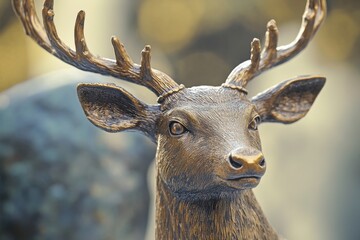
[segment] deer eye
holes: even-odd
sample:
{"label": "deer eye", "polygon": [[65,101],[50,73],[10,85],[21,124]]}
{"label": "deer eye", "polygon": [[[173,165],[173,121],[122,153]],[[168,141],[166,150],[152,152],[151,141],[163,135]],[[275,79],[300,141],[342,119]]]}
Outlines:
{"label": "deer eye", "polygon": [[249,129],[254,130],[258,130],[258,125],[260,122],[260,117],[258,116],[256,116],[250,123],[248,127]]}
{"label": "deer eye", "polygon": [[188,131],[181,123],[175,121],[171,121],[173,122],[170,122],[169,126],[169,130],[171,134],[172,135],[177,136],[182,134]]}

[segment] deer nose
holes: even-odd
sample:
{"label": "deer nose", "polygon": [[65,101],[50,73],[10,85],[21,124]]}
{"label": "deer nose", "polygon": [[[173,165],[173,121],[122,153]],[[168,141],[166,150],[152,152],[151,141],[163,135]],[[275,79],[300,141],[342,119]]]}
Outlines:
{"label": "deer nose", "polygon": [[265,159],[263,155],[259,150],[252,148],[238,148],[234,150],[229,154],[229,163],[230,165],[233,169],[238,170],[246,174],[260,175],[261,176],[265,173],[266,165]]}

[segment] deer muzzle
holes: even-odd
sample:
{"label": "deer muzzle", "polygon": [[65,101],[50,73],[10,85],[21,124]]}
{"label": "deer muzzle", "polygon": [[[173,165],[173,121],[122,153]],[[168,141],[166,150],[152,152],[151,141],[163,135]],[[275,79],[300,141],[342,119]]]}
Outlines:
{"label": "deer muzzle", "polygon": [[251,179],[259,180],[264,174],[266,169],[266,164],[265,159],[261,151],[254,148],[245,148],[241,147],[231,151],[228,157],[228,163],[231,169],[228,176],[228,180],[232,180]]}

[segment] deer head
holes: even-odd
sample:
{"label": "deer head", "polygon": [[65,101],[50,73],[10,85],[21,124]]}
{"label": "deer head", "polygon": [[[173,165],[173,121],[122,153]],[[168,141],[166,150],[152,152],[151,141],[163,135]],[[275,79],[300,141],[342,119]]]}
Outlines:
{"label": "deer head", "polygon": [[79,84],[78,89],[78,96],[86,116],[94,125],[112,133],[127,130],[137,130],[142,132],[158,144],[156,159],[159,179],[179,198],[188,199],[210,199],[222,197],[237,191],[257,186],[266,169],[266,163],[262,152],[258,129],[258,125],[265,122],[293,123],[306,115],[325,82],[325,78],[317,76],[304,76],[285,81],[249,99],[246,84],[263,71],[287,61],[299,53],[309,42],[315,34],[324,18],[326,10],[325,0],[308,0],[299,34],[293,42],[284,46],[277,46],[278,30],[274,19],[268,22],[264,47],[261,49],[259,39],[254,39],[251,44],[251,59],[238,65],[230,74],[223,85],[217,87],[203,86],[188,88],[178,84],[168,76],[150,66],[150,45],[144,48],[140,65],[133,63],[118,39],[113,36],[112,41],[116,59],[111,60],[95,56],[89,51],[84,36],[84,11],[79,12],[75,26],[75,51],[66,46],[58,37],[54,23],[53,0],[46,0],[42,13],[44,25],[40,24],[35,12],[33,0],[13,0],[14,7],[23,24],[27,34],[46,50],[61,60],[80,69],[111,76],[145,86],[158,96],[158,104],[149,105],[139,100],[124,89],[111,84]]}

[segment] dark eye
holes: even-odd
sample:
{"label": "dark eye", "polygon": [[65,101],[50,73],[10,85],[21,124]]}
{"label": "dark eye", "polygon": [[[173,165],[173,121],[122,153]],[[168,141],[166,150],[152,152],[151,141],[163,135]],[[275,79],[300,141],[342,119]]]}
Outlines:
{"label": "dark eye", "polygon": [[181,123],[175,121],[171,121],[173,122],[170,122],[169,126],[169,130],[171,134],[177,136],[182,134],[188,131],[187,130]]}
{"label": "dark eye", "polygon": [[254,130],[258,130],[258,125],[260,122],[260,117],[258,116],[256,116],[250,123],[248,127],[249,129]]}

